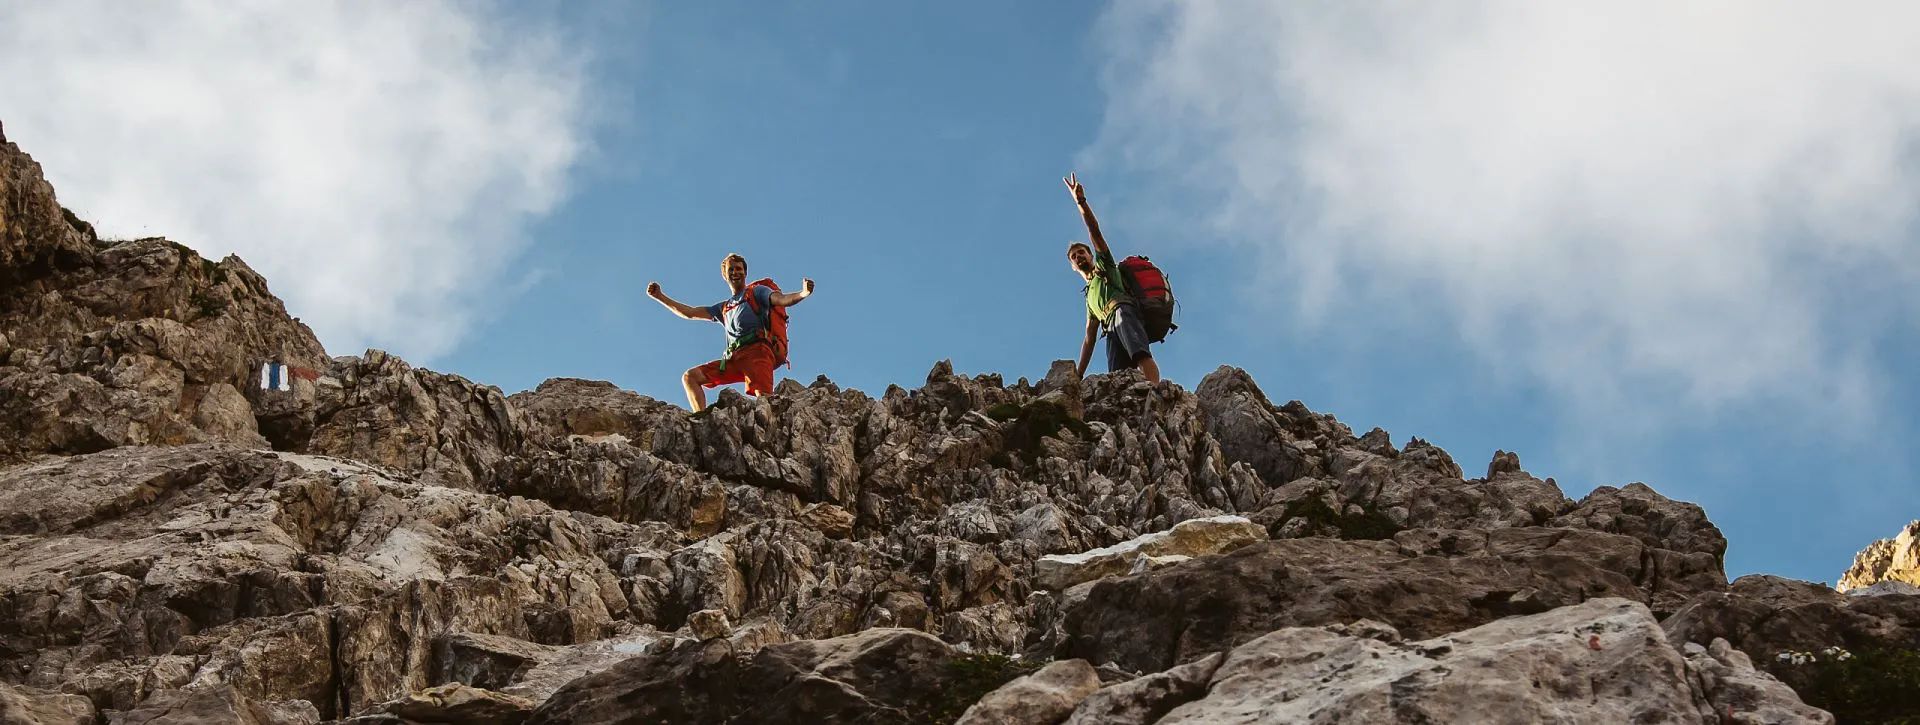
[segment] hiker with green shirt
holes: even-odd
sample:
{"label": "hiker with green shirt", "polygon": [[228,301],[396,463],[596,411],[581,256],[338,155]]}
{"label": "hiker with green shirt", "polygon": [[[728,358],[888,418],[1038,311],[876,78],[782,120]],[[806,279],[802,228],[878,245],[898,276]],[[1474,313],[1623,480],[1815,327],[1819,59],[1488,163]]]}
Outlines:
{"label": "hiker with green shirt", "polygon": [[1089,363],[1097,334],[1104,330],[1107,338],[1106,349],[1109,372],[1138,367],[1149,382],[1160,381],[1159,369],[1149,350],[1150,340],[1139,309],[1086,201],[1084,188],[1073,173],[1064,178],[1086,225],[1092,246],[1076,241],[1069,246],[1067,254],[1073,268],[1087,283],[1086,292],[1087,318],[1084,336],[1077,364],[1077,373],[1083,376]]}

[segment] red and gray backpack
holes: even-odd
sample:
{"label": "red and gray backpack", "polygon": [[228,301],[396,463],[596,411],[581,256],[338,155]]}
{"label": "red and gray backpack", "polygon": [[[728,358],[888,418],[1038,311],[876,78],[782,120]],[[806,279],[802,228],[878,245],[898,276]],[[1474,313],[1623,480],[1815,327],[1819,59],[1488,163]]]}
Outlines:
{"label": "red and gray backpack", "polygon": [[1129,256],[1117,264],[1130,294],[1141,313],[1143,325],[1150,342],[1162,342],[1168,334],[1177,329],[1177,325],[1173,321],[1176,302],[1165,274],[1145,256]]}
{"label": "red and gray backpack", "polygon": [[765,278],[749,283],[745,289],[747,302],[766,323],[756,335],[756,341],[765,340],[774,352],[775,367],[784,364],[791,367],[788,357],[788,308],[771,304],[771,311],[760,309],[756,295],[751,290],[755,287],[766,287],[776,294],[781,291],[778,285],[770,278]]}

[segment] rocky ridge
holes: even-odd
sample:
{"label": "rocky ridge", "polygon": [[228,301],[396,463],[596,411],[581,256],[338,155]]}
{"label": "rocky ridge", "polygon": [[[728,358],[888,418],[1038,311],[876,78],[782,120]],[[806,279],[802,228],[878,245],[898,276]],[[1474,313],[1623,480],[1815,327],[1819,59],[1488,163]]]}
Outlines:
{"label": "rocky ridge", "polygon": [[[1674,721],[1826,721],[1780,681],[1814,692],[1813,676],[1778,653],[1832,646],[1920,651],[1920,595],[1851,597],[1751,576],[1729,585],[1721,567],[1726,543],[1701,510],[1635,483],[1573,499],[1502,451],[1473,479],[1444,451],[1416,438],[1399,447],[1379,428],[1362,434],[1297,402],[1274,406],[1245,372],[1223,366],[1190,391],[1124,374],[1077,377],[1063,360],[1033,382],[933,368],[920,388],[868,393],[788,380],[767,400],[726,393],[701,416],[601,382],[557,378],[515,395],[375,352],[332,358],[237,257],[213,263],[166,239],[107,242],[59,205],[34,162],[0,135],[0,721],[149,722],[519,722],[785,721],[1155,722],[1231,719],[1288,692],[1302,717],[1343,712],[1520,722],[1524,714],[1627,719],[1658,710]],[[1463,710],[1527,662],[1540,673],[1521,709]],[[255,370],[269,360],[316,370],[287,391],[260,390]],[[1334,672],[1300,658],[1301,652],[1367,665]],[[1658,697],[1609,699],[1612,686]]]}

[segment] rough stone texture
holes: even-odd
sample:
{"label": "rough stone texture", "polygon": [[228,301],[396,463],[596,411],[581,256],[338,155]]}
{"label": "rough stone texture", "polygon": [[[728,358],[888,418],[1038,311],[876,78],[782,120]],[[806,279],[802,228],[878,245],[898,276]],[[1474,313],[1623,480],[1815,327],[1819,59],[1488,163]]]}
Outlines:
{"label": "rough stone texture", "polygon": [[1676,647],[1689,643],[1707,645],[1722,638],[1752,659],[1758,666],[1792,686],[1805,686],[1808,672],[1782,663],[1777,656],[1784,651],[1817,652],[1833,645],[1847,649],[1920,649],[1920,595],[1845,596],[1823,585],[1764,575],[1750,575],[1735,581],[1727,590],[1704,593],[1662,623]]}
{"label": "rough stone texture", "polygon": [[159,691],[130,710],[113,715],[108,721],[113,725],[204,725],[216,723],[223,725],[312,725],[320,722],[320,715],[312,704],[304,700],[269,702],[250,699],[229,684]]}
{"label": "rough stone texture", "polygon": [[[1709,701],[1693,692],[1696,679],[1682,656],[1667,643],[1652,615],[1641,603],[1618,599],[1598,599],[1540,614],[1509,618],[1440,638],[1413,642],[1386,641],[1317,628],[1291,628],[1273,632],[1234,649],[1211,677],[1206,696],[1172,710],[1161,723],[1305,722],[1465,722],[1490,723],[1588,722],[1693,723],[1715,721],[1725,712],[1736,721],[1801,722],[1832,722],[1825,714],[1799,704],[1785,688],[1750,691],[1768,696],[1751,702],[1755,710],[1725,711],[1739,703]],[[1748,666],[1715,660],[1715,665],[1750,680],[1766,678]]]}
{"label": "rough stone texture", "polygon": [[229,683],[251,700],[308,700],[324,715],[346,714],[430,685],[435,636],[454,631],[501,634],[551,644],[571,644],[610,636],[615,618],[627,618],[641,576],[622,578],[607,562],[622,551],[667,556],[659,532],[549,508],[541,504],[396,481],[350,462],[201,445],[171,448],[125,448],[0,471],[0,500],[10,512],[0,522],[0,653],[0,676],[10,681],[86,694],[101,708],[128,709],[154,692],[195,683]]}
{"label": "rough stone texture", "polygon": [[75,695],[51,692],[34,688],[16,686],[0,683],[0,725],[92,725],[96,718],[95,708],[87,698]]}
{"label": "rough stone texture", "polygon": [[688,620],[688,629],[696,637],[703,640],[717,639],[727,637],[731,632],[731,625],[725,612],[717,609],[707,609],[693,613]]}
{"label": "rough stone texture", "polygon": [[532,669],[562,656],[564,648],[538,644],[505,636],[458,632],[442,636],[436,644],[434,656],[435,667],[433,681],[449,683],[459,683],[486,690],[502,690],[518,682]]}
{"label": "rough stone texture", "polygon": [[82,453],[124,445],[189,443],[218,440],[253,447],[265,446],[240,391],[258,392],[257,367],[269,359],[316,368],[326,355],[309,328],[289,316],[261,277],[234,256],[215,262],[164,238],[110,243],[97,240],[90,227],[62,209],[36,163],[13,144],[0,142],[0,340],[0,462],[45,453]]}
{"label": "rough stone texture", "polygon": [[1222,553],[1268,537],[1264,528],[1241,516],[1218,516],[1184,521],[1167,531],[1148,534],[1112,546],[1072,555],[1047,555],[1034,562],[1034,576],[1038,586],[1057,591],[1085,582],[1129,572],[1140,558],[1175,556],[1188,557]]}
{"label": "rough stone texture", "polygon": [[1055,725],[1066,719],[1082,701],[1101,687],[1101,681],[1093,666],[1083,660],[1071,659],[1052,662],[1033,674],[1018,678],[987,694],[965,711],[958,721],[958,725]]}
{"label": "rough stone texture", "polygon": [[1433,636],[1514,615],[1535,613],[1597,597],[1624,597],[1645,602],[1661,591],[1709,591],[1724,585],[1717,572],[1675,572],[1649,568],[1647,546],[1626,536],[1573,529],[1530,527],[1479,531],[1408,530],[1389,541],[1345,541],[1315,538],[1257,542],[1220,556],[1197,559],[1160,570],[1095,583],[1083,601],[1065,611],[1060,656],[1115,662],[1138,671],[1155,671],[1245,642],[1281,627],[1330,624],[1368,618],[1387,622],[1416,637]]}
{"label": "rough stone texture", "polygon": [[604,671],[570,683],[547,700],[529,719],[528,723],[699,723],[722,722],[800,723],[835,722],[920,722],[939,696],[942,685],[954,676],[946,664],[959,654],[936,638],[913,630],[873,629],[832,639],[804,641],[768,646],[752,656],[739,655],[727,641],[685,642],[662,654],[631,659]]}
{"label": "rough stone texture", "polygon": [[1225,653],[1216,653],[1162,672],[1127,680],[1101,689],[1084,700],[1067,721],[1068,725],[1148,725],[1157,721],[1173,709],[1205,695],[1213,674],[1225,659]]}
{"label": "rough stone texture", "polygon": [[374,707],[370,715],[388,714],[406,722],[443,723],[450,725],[518,725],[526,720],[537,703],[524,698],[455,683],[450,683],[420,691]]}
{"label": "rough stone texture", "polygon": [[[940,361],[916,389],[893,386],[874,397],[821,378],[754,400],[727,390],[700,416],[605,383],[558,378],[516,395],[376,352],[333,359],[238,258],[211,262],[166,239],[106,243],[59,205],[30,158],[0,139],[0,683],[76,694],[117,717],[332,718],[398,723],[406,717],[376,708],[451,682],[617,719],[631,716],[594,694],[695,692],[685,703],[648,705],[665,716],[906,719],[953,716],[1016,673],[996,656],[1087,649],[1110,680],[1171,665],[1240,645],[1280,627],[1374,616],[1422,637],[1609,594],[1631,597],[1666,613],[1700,592],[1723,592],[1723,539],[1698,509],[1632,484],[1572,501],[1503,451],[1481,479],[1467,479],[1449,454],[1414,437],[1399,448],[1383,429],[1361,434],[1296,402],[1274,407],[1245,372],[1222,367],[1192,392],[1130,372],[1080,378],[1070,361],[1055,361],[1038,383],[959,373]],[[1079,554],[1232,513],[1274,538],[1223,555],[1194,552],[1132,557],[1121,575],[1051,591],[1039,583],[1042,557]],[[1203,672],[1150,674],[1112,711],[1138,717],[1182,704]],[[261,391],[254,375],[267,359],[316,370],[284,391]],[[1891,594],[1843,607],[1854,613],[1901,608]],[[717,690],[745,685],[752,703]]]}
{"label": "rough stone texture", "polygon": [[478,385],[458,376],[417,369],[383,351],[369,350],[363,357],[336,357],[326,369],[329,384],[317,386],[313,401],[292,412],[264,418],[276,449],[355,459],[418,475],[425,482],[460,488],[484,489],[509,455],[521,451],[524,436],[518,414],[496,387]]}
{"label": "rough stone texture", "polygon": [[[512,683],[500,689],[504,693],[523,697],[535,702],[543,702],[564,685],[582,677],[603,671],[621,662],[647,653],[650,648],[673,645],[673,641],[656,632],[643,630],[611,638],[560,648],[553,655],[519,674]],[[736,651],[750,651],[757,649],[735,644]]]}
{"label": "rough stone texture", "polygon": [[1920,519],[1910,523],[1892,538],[1877,540],[1860,551],[1852,564],[1839,580],[1837,589],[1842,592],[1868,587],[1883,582],[1895,582],[1920,586]]}
{"label": "rough stone texture", "polygon": [[1808,723],[1831,723],[1834,719],[1830,714],[1802,703],[1792,689],[1778,679],[1755,669],[1749,658],[1722,639],[1715,638],[1708,647],[1689,642],[1684,646],[1689,678],[1697,702],[1706,704],[1700,710],[1703,721],[1763,724],[1803,722]]}

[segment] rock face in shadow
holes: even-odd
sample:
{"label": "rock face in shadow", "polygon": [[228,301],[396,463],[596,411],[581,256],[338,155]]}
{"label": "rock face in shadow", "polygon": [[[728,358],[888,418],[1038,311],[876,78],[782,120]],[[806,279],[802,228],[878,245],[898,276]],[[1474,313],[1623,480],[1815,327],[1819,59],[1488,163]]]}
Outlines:
{"label": "rock face in shadow", "polygon": [[1533,614],[1599,597],[1623,597],[1647,603],[1656,591],[1710,591],[1725,585],[1716,570],[1670,580],[1672,573],[1649,568],[1647,546],[1629,537],[1583,530],[1529,527],[1482,531],[1419,529],[1404,531],[1384,542],[1309,538],[1254,543],[1220,556],[1197,559],[1159,570],[1099,582],[1063,614],[1065,638],[1057,654],[1117,664],[1138,671],[1156,671],[1238,645],[1283,627],[1333,624],[1365,618],[1386,622],[1415,637],[1435,636],[1518,614]]}
{"label": "rock face in shadow", "polygon": [[739,654],[727,641],[685,642],[656,656],[635,658],[565,686],[534,713],[528,724],[701,723],[740,722],[787,723],[850,722],[922,722],[936,709],[943,689],[959,676],[952,664],[960,654],[938,639],[914,630],[872,629],[836,638],[772,645],[750,656]]}
{"label": "rock face in shadow", "polygon": [[[1128,372],[1082,378],[1058,360],[1035,382],[962,374],[940,361],[919,386],[866,394],[821,378],[757,400],[726,391],[700,416],[603,382],[560,378],[515,394],[375,351],[333,358],[238,257],[213,262],[170,240],[104,241],[58,203],[33,160],[0,138],[0,707],[125,722],[381,722],[527,718],[528,722],[785,721],[951,722],[978,703],[977,718],[1149,722],[1197,701],[1233,706],[1217,685],[1231,655],[1277,631],[1375,620],[1429,639],[1617,597],[1665,617],[1708,702],[1772,702],[1772,691],[1733,655],[1792,639],[1755,617],[1766,597],[1723,580],[1724,539],[1699,509],[1638,484],[1601,488],[1577,502],[1500,451],[1478,479],[1433,444],[1349,427],[1296,401],[1275,407],[1246,372],[1223,366],[1190,391]],[[1894,644],[1915,621],[1901,602],[1831,601],[1837,630]],[[265,362],[297,372],[284,391],[260,386]]]}
{"label": "rock face in shadow", "polygon": [[[1210,671],[1204,693],[1189,689],[1192,698],[1167,712],[1160,723],[1283,722],[1465,722],[1488,723],[1589,722],[1715,722],[1832,723],[1830,715],[1801,704],[1788,688],[1756,671],[1734,652],[1714,660],[1703,652],[1690,659],[1669,645],[1648,609],[1627,599],[1597,599],[1539,614],[1504,619],[1434,639],[1404,642],[1390,627],[1296,627],[1274,631],[1233,649]],[[1737,696],[1731,684],[1709,692],[1695,689],[1706,678],[1718,683],[1740,683]],[[1110,705],[1089,698],[1087,706],[1109,711]]]}

